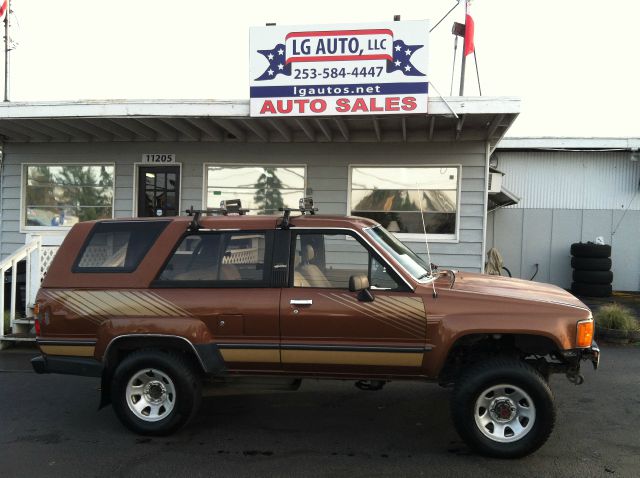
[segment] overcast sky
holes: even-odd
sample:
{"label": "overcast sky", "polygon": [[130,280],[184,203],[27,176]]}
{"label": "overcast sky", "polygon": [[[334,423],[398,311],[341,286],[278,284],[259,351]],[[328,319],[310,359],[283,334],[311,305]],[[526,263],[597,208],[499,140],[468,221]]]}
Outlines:
{"label": "overcast sky", "polygon": [[[392,20],[394,13],[407,20],[431,19],[433,25],[456,2],[452,0],[401,0],[378,2],[351,0],[296,1],[115,0],[12,0],[13,37],[19,43],[11,56],[11,101],[105,99],[248,99],[248,28],[273,21],[281,25],[364,22]],[[476,27],[475,39],[483,96],[519,96],[522,100],[522,112],[508,136],[640,136],[640,122],[635,116],[640,109],[637,21],[640,16],[640,1],[476,0],[471,5]],[[450,32],[453,21],[464,21],[464,1],[430,36],[430,80],[444,96],[449,96],[454,39]],[[465,94],[479,94],[470,56]]]}

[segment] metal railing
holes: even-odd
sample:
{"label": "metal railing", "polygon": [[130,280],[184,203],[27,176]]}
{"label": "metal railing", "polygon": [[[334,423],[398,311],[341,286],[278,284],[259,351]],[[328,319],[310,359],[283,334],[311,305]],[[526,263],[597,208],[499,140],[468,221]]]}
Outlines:
{"label": "metal railing", "polygon": [[29,318],[32,315],[31,308],[35,301],[35,297],[40,286],[41,279],[40,266],[40,255],[42,242],[40,237],[35,237],[32,241],[18,249],[8,257],[0,262],[0,276],[2,284],[0,288],[0,311],[2,315],[0,330],[0,340],[5,336],[5,279],[7,271],[11,268],[11,280],[9,317],[11,333],[14,333],[18,324],[16,317],[16,307],[18,300],[18,292],[17,288],[18,278],[18,263],[24,259],[26,263],[25,274],[26,278],[25,283],[25,317]]}

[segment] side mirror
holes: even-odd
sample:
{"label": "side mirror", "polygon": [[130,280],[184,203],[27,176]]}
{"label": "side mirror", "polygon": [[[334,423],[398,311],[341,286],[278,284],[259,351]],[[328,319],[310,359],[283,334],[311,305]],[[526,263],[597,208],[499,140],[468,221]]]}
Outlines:
{"label": "side mirror", "polygon": [[358,292],[357,297],[359,301],[367,302],[371,302],[375,299],[370,289],[369,281],[367,276],[363,274],[356,275],[350,276],[349,281],[349,290],[352,292]]}

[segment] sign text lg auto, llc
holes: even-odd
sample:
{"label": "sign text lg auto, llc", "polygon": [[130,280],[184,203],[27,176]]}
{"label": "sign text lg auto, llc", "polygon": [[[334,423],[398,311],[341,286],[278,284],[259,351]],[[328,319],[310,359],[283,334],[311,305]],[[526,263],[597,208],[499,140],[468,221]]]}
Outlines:
{"label": "sign text lg auto, llc", "polygon": [[252,28],[250,42],[250,82],[251,116],[292,116],[427,113],[428,82],[427,77],[428,55],[427,43],[429,26],[427,21],[408,21],[375,24],[269,27]]}

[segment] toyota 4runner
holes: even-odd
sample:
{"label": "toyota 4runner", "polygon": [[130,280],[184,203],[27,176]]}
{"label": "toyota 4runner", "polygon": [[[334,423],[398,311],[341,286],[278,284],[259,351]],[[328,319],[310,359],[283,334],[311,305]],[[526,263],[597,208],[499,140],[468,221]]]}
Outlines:
{"label": "toyota 4runner", "polygon": [[562,373],[581,384],[580,361],[587,359],[598,365],[599,351],[593,339],[594,324],[590,310],[575,297],[555,286],[515,279],[433,268],[377,223],[366,218],[320,215],[301,201],[301,215],[249,216],[236,206],[214,216],[193,209],[188,217],[106,220],[78,223],[69,232],[54,259],[38,293],[35,307],[37,342],[42,354],[32,360],[35,371],[101,377],[102,406],[111,403],[119,419],[134,432],[152,435],[169,434],[187,423],[196,413],[203,393],[252,384],[271,389],[296,389],[304,378],[353,380],[359,389],[376,390],[391,380],[420,380],[453,387],[451,409],[453,422],[460,436],[475,450],[491,456],[516,457],[533,452],[545,442],[554,426],[555,408],[548,382],[551,373]]}

